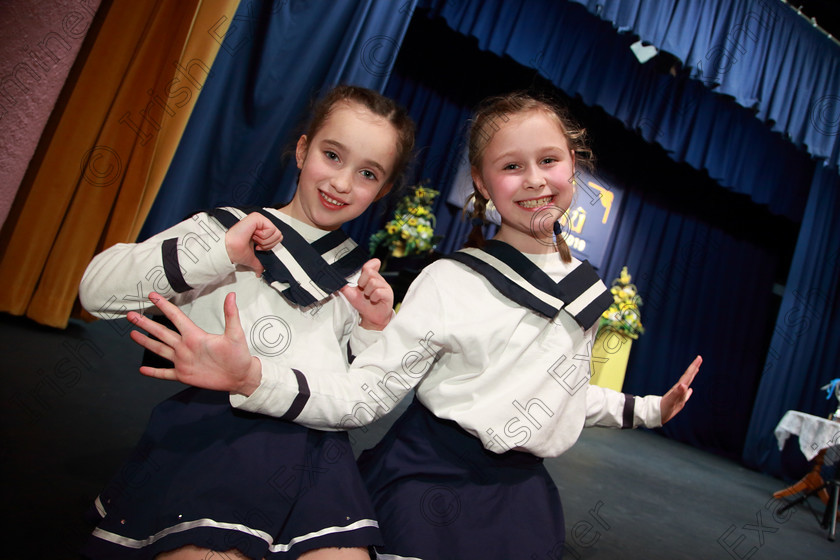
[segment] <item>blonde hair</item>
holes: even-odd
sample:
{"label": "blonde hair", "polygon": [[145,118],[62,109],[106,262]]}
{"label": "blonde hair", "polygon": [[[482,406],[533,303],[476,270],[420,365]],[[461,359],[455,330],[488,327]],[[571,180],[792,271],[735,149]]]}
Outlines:
{"label": "blonde hair", "polygon": [[[471,122],[469,137],[469,162],[472,168],[480,170],[483,154],[494,135],[512,115],[533,111],[542,111],[548,116],[555,119],[566,139],[569,149],[574,152],[576,164],[588,169],[592,168],[594,158],[586,142],[586,130],[580,127],[571,117],[565,107],[550,99],[525,92],[516,92],[485,99],[478,107]],[[465,205],[464,212],[474,224],[465,245],[469,247],[482,247],[484,243],[483,227],[488,202],[475,185],[472,197],[473,207],[470,212]],[[556,237],[556,247],[563,261],[571,262],[571,255],[568,245],[559,233]]]}

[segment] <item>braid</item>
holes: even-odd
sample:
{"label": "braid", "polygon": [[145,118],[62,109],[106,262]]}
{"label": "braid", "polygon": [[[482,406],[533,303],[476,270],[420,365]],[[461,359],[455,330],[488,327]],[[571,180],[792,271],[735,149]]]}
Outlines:
{"label": "braid", "polygon": [[[465,243],[465,247],[483,248],[485,241],[483,230],[485,219],[485,214],[488,201],[476,189],[472,196],[474,202],[472,211],[468,215],[473,226]],[[464,209],[464,214],[468,214],[467,207],[469,204],[469,198]]]}
{"label": "braid", "polygon": [[555,235],[555,244],[561,258],[564,263],[568,263],[571,262],[571,254],[570,249],[564,239],[561,233],[560,234]]}

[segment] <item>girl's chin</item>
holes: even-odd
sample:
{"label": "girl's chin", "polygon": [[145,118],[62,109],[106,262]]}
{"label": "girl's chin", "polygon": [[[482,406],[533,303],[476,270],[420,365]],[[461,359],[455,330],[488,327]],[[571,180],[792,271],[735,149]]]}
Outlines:
{"label": "girl's chin", "polygon": [[348,206],[337,210],[327,210],[322,208],[312,216],[312,221],[318,228],[328,230],[334,230],[340,228],[344,223],[353,220],[357,215],[347,212]]}

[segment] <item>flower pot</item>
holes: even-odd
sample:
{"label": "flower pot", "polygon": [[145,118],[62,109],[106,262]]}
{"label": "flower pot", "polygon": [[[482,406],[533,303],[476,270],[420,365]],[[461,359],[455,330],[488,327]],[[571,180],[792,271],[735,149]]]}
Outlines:
{"label": "flower pot", "polygon": [[618,391],[622,391],[631,346],[633,339],[618,331],[611,329],[603,329],[598,332],[592,352],[590,383]]}

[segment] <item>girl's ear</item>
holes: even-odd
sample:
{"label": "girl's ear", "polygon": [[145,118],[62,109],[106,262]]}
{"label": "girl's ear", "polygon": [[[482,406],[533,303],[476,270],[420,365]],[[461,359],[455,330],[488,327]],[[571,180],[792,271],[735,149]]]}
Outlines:
{"label": "girl's ear", "polygon": [[387,195],[391,190],[393,186],[393,181],[387,183],[380,189],[379,193],[375,196],[374,202],[378,201]]}
{"label": "girl's ear", "polygon": [[297,143],[295,152],[296,162],[298,169],[302,169],[303,163],[306,158],[308,150],[308,140],[306,135],[301,135]]}
{"label": "girl's ear", "polygon": [[480,173],[477,168],[473,166],[471,169],[471,174],[473,182],[476,188],[483,197],[490,200],[489,192],[486,188],[483,181]]}

